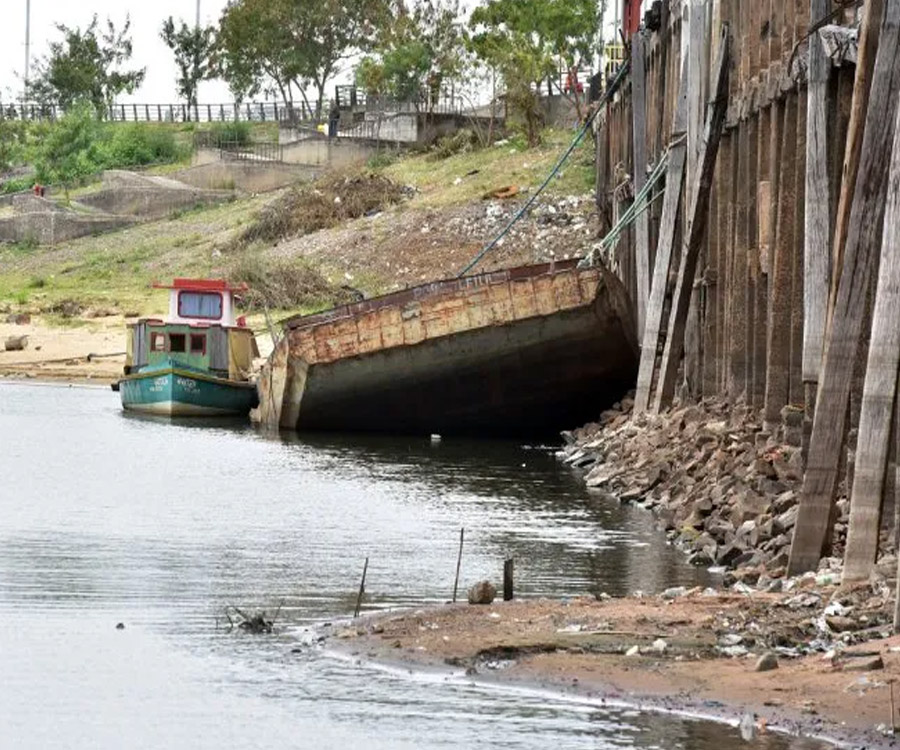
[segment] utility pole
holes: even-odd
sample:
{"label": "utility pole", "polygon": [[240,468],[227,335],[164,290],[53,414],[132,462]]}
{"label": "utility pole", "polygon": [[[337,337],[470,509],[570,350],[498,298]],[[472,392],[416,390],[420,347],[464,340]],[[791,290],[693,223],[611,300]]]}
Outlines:
{"label": "utility pole", "polygon": [[23,99],[23,104],[27,102],[28,98],[30,67],[30,12],[31,0],[26,0],[26,18],[25,41],[25,57],[24,76]]}

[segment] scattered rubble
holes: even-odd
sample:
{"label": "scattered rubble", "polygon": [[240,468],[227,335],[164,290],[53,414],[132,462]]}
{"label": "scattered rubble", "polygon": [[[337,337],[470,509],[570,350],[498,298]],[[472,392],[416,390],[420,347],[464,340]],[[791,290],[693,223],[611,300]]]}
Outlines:
{"label": "scattered rubble", "polygon": [[483,581],[473,585],[468,591],[468,600],[469,604],[478,605],[489,605],[493,603],[497,593],[496,587],[488,581]]}

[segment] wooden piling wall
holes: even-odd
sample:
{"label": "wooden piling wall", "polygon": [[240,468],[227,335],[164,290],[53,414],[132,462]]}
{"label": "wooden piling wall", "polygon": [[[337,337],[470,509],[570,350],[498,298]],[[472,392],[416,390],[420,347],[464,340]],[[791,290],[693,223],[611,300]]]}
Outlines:
{"label": "wooden piling wall", "polygon": [[[836,482],[849,494],[854,462],[877,472],[875,487],[881,487],[885,446],[872,463],[862,436],[858,454],[856,434],[898,437],[889,425],[860,421],[875,292],[885,188],[874,191],[858,170],[864,141],[883,152],[879,169],[886,176],[894,111],[892,98],[900,60],[877,33],[882,26],[893,34],[893,8],[900,0],[871,0],[842,8],[829,0],[662,0],[661,27],[642,30],[630,53],[643,56],[595,120],[598,207],[612,225],[645,181],[634,169],[650,170],[665,156],[687,144],[683,184],[658,186],[639,230],[627,232],[605,260],[631,292],[635,319],[647,322],[636,334],[643,347],[636,401],[637,411],[665,409],[676,397],[691,401],[713,396],[747,404],[761,412],[763,432],[788,442],[803,440],[804,454],[827,462],[827,491],[804,486],[792,558],[792,573],[811,568],[828,549]],[[709,188],[701,180],[713,118],[716,59],[723,43],[727,53],[727,112]],[[866,535],[860,533],[853,575],[865,575],[875,558],[878,532],[879,503],[893,507],[893,498],[873,499],[870,481]],[[832,414],[846,410],[846,424],[835,437],[813,429],[817,402]],[[819,379],[835,379],[849,381],[849,398],[822,396]],[[661,190],[681,193],[678,211],[665,211]],[[828,363],[829,349],[856,353],[845,363]],[[858,252],[866,259],[866,280],[855,273]],[[679,97],[686,94],[686,117],[676,119]],[[841,299],[865,297],[849,313]],[[692,191],[709,190],[708,201],[694,202]],[[841,452],[823,448],[825,440],[841,443]],[[893,399],[881,408],[879,419],[892,412]],[[867,287],[839,294],[842,284]],[[695,270],[690,247],[700,242]],[[674,367],[678,367],[676,388],[670,387]],[[695,222],[706,220],[700,239]],[[682,172],[669,168],[670,181]],[[883,494],[894,495],[892,480]],[[884,58],[875,65],[876,49]]]}

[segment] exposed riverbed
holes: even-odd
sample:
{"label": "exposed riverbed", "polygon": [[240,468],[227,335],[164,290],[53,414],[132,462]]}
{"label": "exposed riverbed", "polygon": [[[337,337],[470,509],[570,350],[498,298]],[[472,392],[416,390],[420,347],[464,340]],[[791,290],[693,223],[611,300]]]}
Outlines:
{"label": "exposed riverbed", "polygon": [[[243,425],[152,422],[123,415],[115,395],[106,390],[6,384],[0,388],[0,738],[18,748],[222,748],[440,747],[591,748],[815,748],[816,743],[769,736],[761,743],[743,744],[735,729],[558,699],[536,692],[507,692],[488,686],[361,665],[302,645],[306,625],[351,614],[364,557],[370,556],[365,609],[414,606],[445,601],[452,591],[459,527],[467,528],[462,580],[498,579],[504,557],[516,559],[517,593],[523,597],[617,594],[709,582],[706,572],[686,565],[680,552],[667,546],[648,513],[591,497],[580,480],[543,451],[510,444],[326,436],[267,440]],[[276,636],[251,636],[225,630],[222,612],[226,604],[272,611],[283,601]]]}

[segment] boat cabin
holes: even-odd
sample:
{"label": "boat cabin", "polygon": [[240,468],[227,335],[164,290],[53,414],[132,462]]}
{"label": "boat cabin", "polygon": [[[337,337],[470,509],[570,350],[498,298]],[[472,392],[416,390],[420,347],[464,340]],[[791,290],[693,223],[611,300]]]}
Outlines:
{"label": "boat cabin", "polygon": [[259,355],[254,336],[243,317],[235,318],[235,295],[247,289],[246,285],[230,286],[223,280],[177,279],[170,285],[155,283],[154,288],[169,289],[169,313],[166,319],[142,319],[129,326],[125,371],[126,375],[140,372],[144,367],[176,366],[234,380],[247,380],[252,366],[252,360]]}

